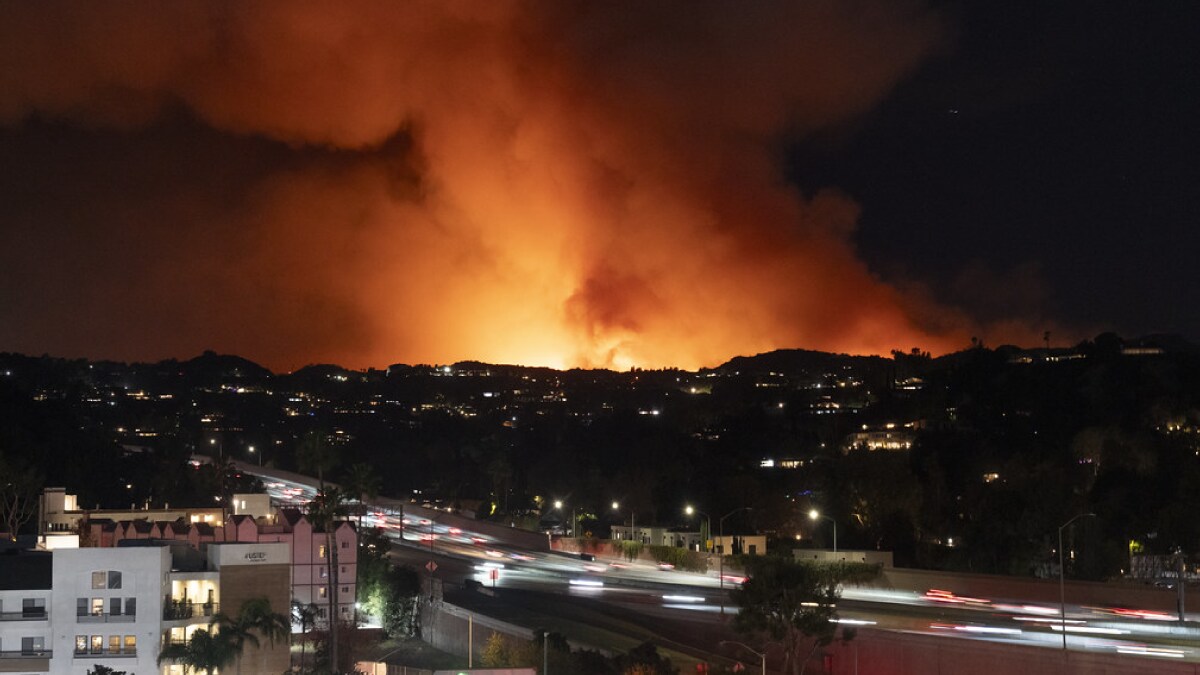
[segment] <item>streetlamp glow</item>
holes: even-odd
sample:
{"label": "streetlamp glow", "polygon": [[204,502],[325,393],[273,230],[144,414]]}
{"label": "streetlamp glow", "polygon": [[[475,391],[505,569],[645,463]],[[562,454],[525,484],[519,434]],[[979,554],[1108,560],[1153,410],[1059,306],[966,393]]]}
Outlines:
{"label": "streetlamp glow", "polygon": [[554,508],[557,509],[561,509],[563,505],[562,501],[560,500],[555,500],[554,504]]}
{"label": "streetlamp glow", "polygon": [[837,546],[837,523],[832,517],[820,514],[818,510],[814,509],[809,511],[809,516],[811,520],[816,521],[819,519],[825,519],[832,523],[833,527],[833,551],[836,555],[838,549]]}
{"label": "streetlamp glow", "polygon": [[[633,539],[636,528],[636,513],[632,508],[630,512],[631,518],[631,522],[629,536],[629,540]],[[620,508],[620,503],[614,500],[611,505],[613,510],[619,512]]]}
{"label": "streetlamp glow", "polygon": [[687,516],[698,515],[702,516],[704,519],[704,528],[701,535],[703,549],[706,553],[708,549],[707,543],[709,535],[711,531],[711,518],[708,514],[696,509],[692,505],[687,505],[684,510]]}

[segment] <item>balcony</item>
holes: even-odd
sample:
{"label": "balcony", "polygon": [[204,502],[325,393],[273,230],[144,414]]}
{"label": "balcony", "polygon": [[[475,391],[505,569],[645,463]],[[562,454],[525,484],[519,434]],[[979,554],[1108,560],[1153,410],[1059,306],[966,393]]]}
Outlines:
{"label": "balcony", "polygon": [[112,614],[105,612],[101,613],[96,613],[77,615],[77,622],[82,623],[130,623],[134,622],[138,619],[135,614]]}
{"label": "balcony", "polygon": [[167,605],[164,605],[163,612],[163,620],[179,620],[190,619],[200,617],[211,617],[219,612],[219,603],[190,603],[178,601],[174,601]]}
{"label": "balcony", "polygon": [[[136,658],[138,654],[136,649],[122,650],[113,650],[104,649],[100,650],[74,651],[74,658],[78,659],[99,658]],[[49,655],[48,650],[45,654]]]}
{"label": "balcony", "polygon": [[48,619],[48,614],[45,608],[35,608],[12,612],[0,612],[0,621],[43,621]]}
{"label": "balcony", "polygon": [[48,659],[52,657],[52,651],[49,649],[27,649],[25,650],[0,651],[0,659]]}

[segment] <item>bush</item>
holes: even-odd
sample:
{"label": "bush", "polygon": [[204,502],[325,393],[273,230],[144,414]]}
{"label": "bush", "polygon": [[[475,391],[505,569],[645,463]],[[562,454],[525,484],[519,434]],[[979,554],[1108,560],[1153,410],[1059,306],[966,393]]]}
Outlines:
{"label": "bush", "polygon": [[700,553],[679,547],[665,546],[649,546],[651,555],[656,562],[670,564],[679,569],[702,573],[707,571],[707,558]]}
{"label": "bush", "polygon": [[618,541],[621,553],[627,561],[632,562],[639,558],[644,545],[640,542],[626,541]]}

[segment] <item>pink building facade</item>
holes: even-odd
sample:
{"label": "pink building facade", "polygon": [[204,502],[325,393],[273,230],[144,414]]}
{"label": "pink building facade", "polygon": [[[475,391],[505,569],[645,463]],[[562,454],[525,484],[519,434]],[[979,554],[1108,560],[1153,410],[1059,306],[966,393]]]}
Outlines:
{"label": "pink building facade", "polygon": [[[352,621],[355,616],[357,565],[357,533],[352,523],[345,521],[337,522],[331,536],[315,526],[299,509],[280,509],[275,515],[257,519],[248,515],[229,516],[222,525],[215,526],[207,523],[187,523],[182,520],[170,522],[92,520],[85,524],[81,546],[114,547],[128,539],[154,539],[172,541],[185,541],[196,550],[204,550],[206,543],[261,543],[282,542],[290,544],[292,600],[305,605],[316,604],[322,618],[327,617],[331,595],[336,597],[337,612],[343,621]],[[336,587],[332,582],[334,575],[331,566],[334,546],[337,558]]]}

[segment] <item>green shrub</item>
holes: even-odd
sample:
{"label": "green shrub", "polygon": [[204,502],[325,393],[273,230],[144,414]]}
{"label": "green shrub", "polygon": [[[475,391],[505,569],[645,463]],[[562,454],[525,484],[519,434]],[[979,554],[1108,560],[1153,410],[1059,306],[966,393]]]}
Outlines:
{"label": "green shrub", "polygon": [[670,564],[679,569],[702,573],[707,571],[707,558],[699,553],[688,549],[670,546],[649,546],[650,554],[656,562]]}

